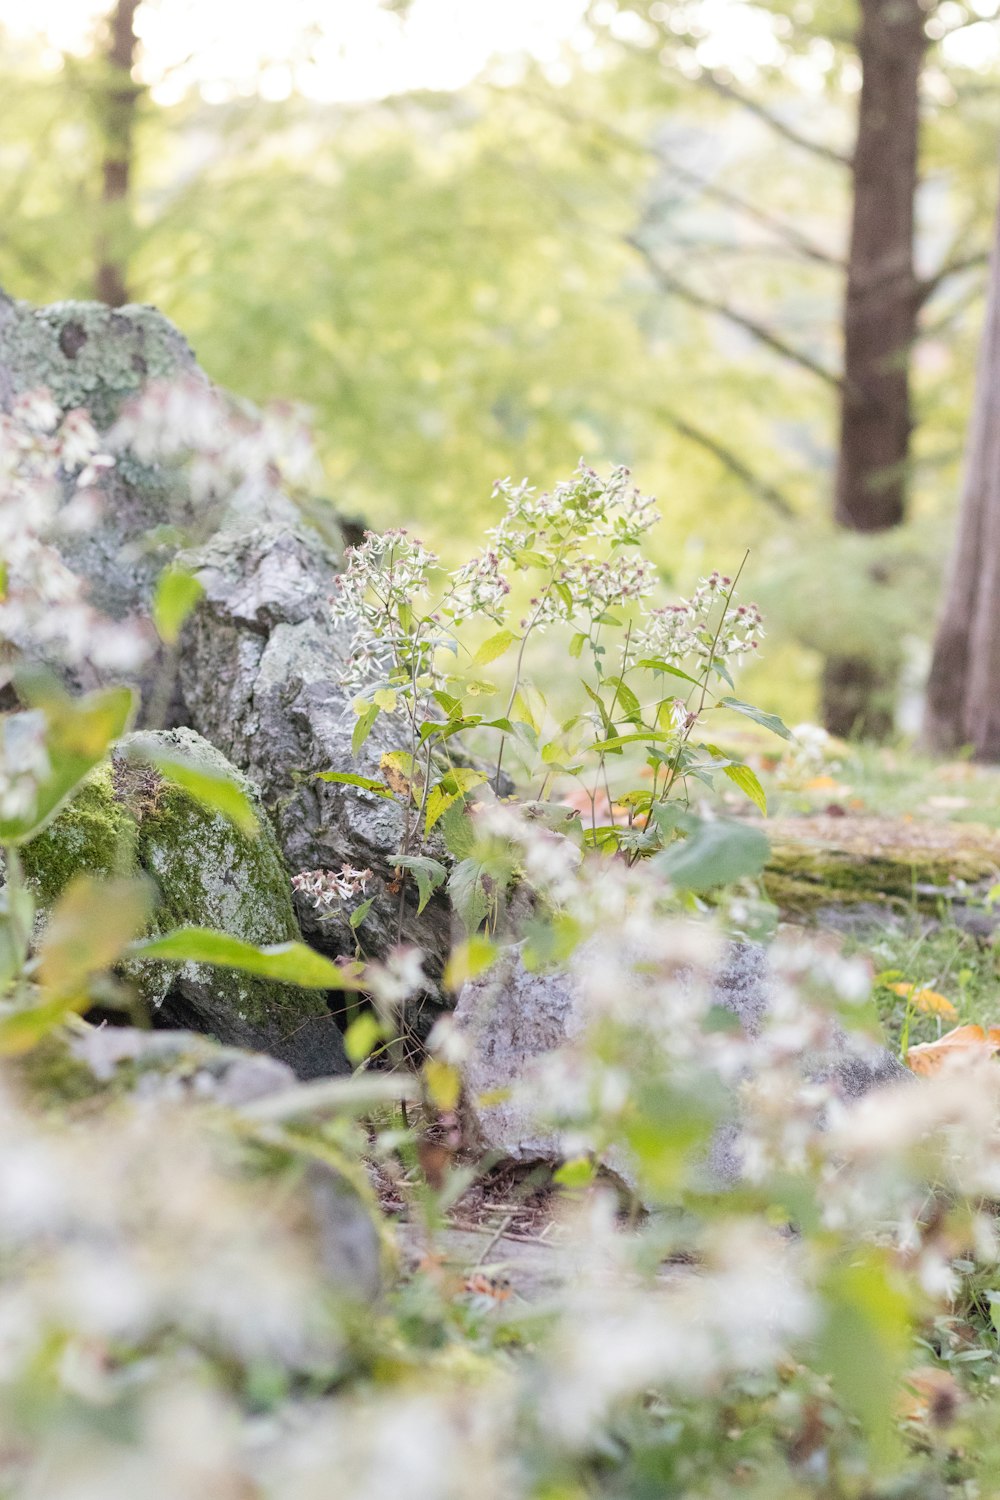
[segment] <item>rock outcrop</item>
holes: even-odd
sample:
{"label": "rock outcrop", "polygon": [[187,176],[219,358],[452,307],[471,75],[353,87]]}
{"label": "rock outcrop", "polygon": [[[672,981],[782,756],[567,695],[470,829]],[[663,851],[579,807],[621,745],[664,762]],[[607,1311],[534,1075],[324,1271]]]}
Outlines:
{"label": "rock outcrop", "polygon": [[[159,895],[152,930],[160,932],[187,924],[215,928],[259,946],[299,939],[286,868],[254,785],[190,729],[132,734],[120,742],[110,764],[93,775],[70,805],[24,851],[25,868],[47,906],[78,872],[107,876],[133,870],[151,876]],[[129,967],[128,976],[156,1026],[191,1027],[229,1045],[268,1053],[288,1064],[299,1077],[309,1078],[348,1070],[342,1040],[323,993],[192,961],[178,965],[147,962]],[[231,777],[258,813],[258,836],[251,837],[166,778],[147,761],[156,752],[181,758],[213,775]]]}
{"label": "rock outcrop", "polygon": [[[163,724],[193,728],[259,784],[289,870],[371,868],[373,905],[359,935],[365,953],[378,957],[400,938],[424,948],[428,973],[439,973],[445,960],[450,919],[444,899],[436,896],[418,918],[412,890],[402,898],[389,888],[402,831],[402,809],[361,790],[318,782],[315,772],[344,769],[377,776],[379,755],[395,745],[378,725],[359,764],[349,748],[355,716],[340,682],[351,631],[331,622],[326,604],[340,555],[338,527],[331,510],[320,535],[281,491],[266,482],[209,512],[191,502],[175,474],[125,452],[119,456],[99,526],[65,560],[84,578],[91,602],[114,618],[148,613],[156,579],[177,556],[198,578],[206,592],[186,626],[176,664],[161,654],[136,683],[154,727]],[[85,406],[101,429],[107,429],[146,381],[180,376],[204,380],[184,339],[154,308],[131,306],[114,311],[95,304],[66,302],[38,310],[0,295],[0,404],[20,392],[46,385],[62,410]],[[321,920],[302,904],[298,911],[307,940],[332,956],[355,951],[348,910]]]}
{"label": "rock outcrop", "polygon": [[[570,970],[530,971],[524,967],[519,948],[512,947],[483,975],[466,983],[459,994],[454,1020],[463,1045],[463,1107],[466,1132],[480,1149],[517,1162],[558,1160],[563,1154],[563,1136],[544,1121],[533,1080],[552,1054],[570,1049],[586,1029],[587,1015],[581,986]],[[846,1031],[831,1018],[825,1050],[803,1057],[803,1075],[816,1081],[831,1081],[844,1101],[859,1099],[874,1089],[899,1082],[913,1083],[913,1075],[884,1047]],[[748,1037],[760,1033],[769,1007],[770,983],[766,951],[755,944],[732,943],[724,962],[712,978],[709,1004],[734,1012]],[[738,1125],[723,1125],[716,1134],[710,1155],[715,1178],[733,1182],[740,1176]],[[604,1165],[633,1186],[634,1173],[618,1153]],[[667,1045],[670,1039],[651,1036],[651,1046]],[[586,964],[586,947],[578,957]]]}

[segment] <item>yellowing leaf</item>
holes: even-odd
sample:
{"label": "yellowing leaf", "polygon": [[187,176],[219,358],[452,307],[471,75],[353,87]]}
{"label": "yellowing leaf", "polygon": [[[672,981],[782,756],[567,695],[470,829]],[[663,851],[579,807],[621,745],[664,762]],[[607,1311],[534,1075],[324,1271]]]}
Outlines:
{"label": "yellowing leaf", "polygon": [[158,633],[165,644],[172,645],[177,642],[184,622],[204,592],[203,585],[194,575],[182,569],[169,566],[160,576],[156,587],[152,609],[152,617]]}
{"label": "yellowing leaf", "polygon": [[946,1019],[958,1020],[958,1011],[952,1002],[943,995],[930,989],[922,988],[918,989],[911,983],[895,983],[887,987],[892,993],[909,1000],[914,1009],[925,1013],[938,1015]]}
{"label": "yellowing leaf", "polygon": [[380,768],[387,784],[397,795],[408,796],[412,793],[418,796],[424,782],[422,773],[412,754],[405,751],[397,750],[384,753],[380,759]]}
{"label": "yellowing leaf", "polygon": [[86,998],[88,979],[118,960],[126,945],[145,924],[152,905],[152,885],[143,879],[125,879],[99,882],[82,875],[71,883],[53,909],[38,948],[38,973],[42,985],[50,997]]}
{"label": "yellowing leaf", "polygon": [[487,665],[504,654],[518,638],[514,632],[505,628],[488,638],[480,647],[473,659],[476,665]]}
{"label": "yellowing leaf", "polygon": [[477,934],[454,946],[443,975],[443,984],[448,991],[457,992],[467,980],[474,978],[489,968],[497,955],[497,945],[483,935]]}
{"label": "yellowing leaf", "polygon": [[1000,1049],[1000,1028],[993,1027],[986,1031],[979,1025],[970,1024],[956,1028],[935,1042],[919,1044],[909,1048],[905,1060],[907,1065],[913,1072],[925,1076],[930,1076],[938,1072],[948,1059],[966,1054],[970,1057],[995,1055]]}
{"label": "yellowing leaf", "polygon": [[424,1078],[430,1100],[439,1111],[450,1112],[457,1108],[461,1090],[460,1075],[455,1067],[439,1059],[429,1058],[425,1063],[423,1069]]}
{"label": "yellowing leaf", "polygon": [[391,689],[380,689],[373,694],[372,700],[383,712],[390,713],[395,711],[397,704],[397,695],[395,691]]}

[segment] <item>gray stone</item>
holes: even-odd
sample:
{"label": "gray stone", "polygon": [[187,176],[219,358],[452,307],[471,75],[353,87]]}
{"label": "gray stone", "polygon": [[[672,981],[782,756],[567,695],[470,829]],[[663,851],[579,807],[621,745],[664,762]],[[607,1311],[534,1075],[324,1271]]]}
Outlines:
{"label": "gray stone", "polygon": [[[340,868],[343,863],[374,872],[365,897],[375,899],[357,935],[366,954],[383,954],[398,940],[422,947],[430,974],[440,973],[448,948],[452,918],[443,899],[433,899],[418,918],[412,888],[402,898],[388,888],[405,827],[402,805],[352,787],[317,780],[316,772],[341,771],[379,779],[381,755],[399,746],[390,720],[381,718],[357,758],[350,747],[356,717],[341,682],[350,635],[330,619],[327,601],[335,562],[290,527],[268,526],[252,529],[239,539],[221,538],[181,558],[205,590],[185,629],[179,684],[188,721],[266,789],[266,798],[290,869]],[[321,921],[307,904],[296,905],[304,933],[314,945],[331,954],[353,954],[355,938],[344,911]]]}
{"label": "gray stone", "polygon": [[[585,1029],[584,1004],[579,982],[565,969],[531,972],[524,967],[519,947],[510,947],[486,974],[463,985],[453,1017],[465,1049],[463,1063],[463,1107],[466,1132],[479,1148],[512,1161],[553,1160],[561,1155],[560,1133],[542,1125],[518,1087],[530,1079],[539,1059],[571,1045]],[[831,1019],[828,1049],[803,1059],[804,1075],[817,1081],[832,1080],[843,1100],[856,1100],[876,1088],[913,1080],[913,1076],[886,1048],[849,1033]],[[713,980],[710,1003],[733,1011],[750,1037],[760,1032],[768,1009],[769,983],[766,950],[757,944],[733,943]],[[734,1122],[720,1126],[709,1154],[713,1177],[729,1183],[739,1179],[739,1126]],[[635,1179],[628,1163],[617,1153],[603,1164],[631,1187]]]}
{"label": "gray stone", "polygon": [[[298,1085],[291,1068],[272,1057],[222,1045],[189,1031],[82,1025],[64,1036],[48,1038],[50,1070],[62,1051],[92,1075],[96,1093],[128,1097],[153,1106],[197,1106],[207,1104],[237,1111],[267,1096],[292,1090]],[[384,1250],[377,1223],[378,1209],[372,1197],[323,1162],[311,1161],[304,1171],[279,1156],[269,1170],[289,1175],[281,1197],[298,1199],[297,1227],[338,1296],[354,1302],[375,1300],[383,1286]],[[39,1098],[45,1101],[43,1075],[34,1079]],[[253,1166],[259,1180],[261,1160]]]}
{"label": "gray stone", "polygon": [[84,1028],[68,1037],[69,1054],[87,1065],[98,1084],[106,1085],[122,1080],[128,1067],[131,1092],[137,1097],[210,1099],[233,1109],[295,1085],[295,1074],[289,1066],[272,1057],[220,1045],[192,1032],[177,1030],[146,1031],[133,1027],[104,1026]]}
{"label": "gray stone", "polygon": [[[24,863],[45,904],[51,904],[76,873],[118,874],[129,867],[152,878],[160,898],[153,917],[154,932],[190,925],[215,928],[258,946],[299,940],[288,878],[276,839],[253,783],[230,765],[219,751],[188,729],[133,734],[122,739],[110,764],[96,772],[60,816],[25,848]],[[341,1036],[322,993],[206,964],[145,962],[128,966],[128,976],[157,1026],[179,1026],[210,1034],[224,1044],[266,1052],[287,1063],[302,1078],[348,1071]],[[258,835],[252,838],[149,766],[148,755],[158,752],[180,758],[206,772],[231,778],[258,814]]]}
{"label": "gray stone", "polygon": [[[327,602],[342,543],[331,509],[316,502],[307,522],[285,495],[265,485],[208,511],[192,504],[173,475],[124,453],[119,460],[101,523],[93,535],[75,542],[69,564],[86,580],[91,601],[114,618],[147,614],[157,576],[175,558],[196,572],[206,594],[185,629],[178,668],[162,654],[138,680],[146,722],[192,727],[260,785],[290,871],[351,866],[371,869],[374,904],[358,935],[366,955],[381,956],[399,939],[424,948],[430,975],[440,974],[447,950],[451,917],[444,899],[436,896],[418,919],[411,881],[402,897],[389,889],[403,828],[402,808],[357,789],[318,782],[313,773],[339,769],[377,777],[381,754],[398,746],[389,726],[380,722],[358,762],[350,751],[355,716],[340,682],[351,631],[330,621]],[[170,323],[151,307],[128,307],[115,311],[96,304],[66,303],[38,310],[0,295],[0,404],[25,389],[46,385],[61,408],[85,406],[105,429],[146,380],[180,375],[203,379],[188,346]],[[355,942],[346,911],[322,920],[301,901],[297,910],[306,939],[330,955],[353,954]]]}

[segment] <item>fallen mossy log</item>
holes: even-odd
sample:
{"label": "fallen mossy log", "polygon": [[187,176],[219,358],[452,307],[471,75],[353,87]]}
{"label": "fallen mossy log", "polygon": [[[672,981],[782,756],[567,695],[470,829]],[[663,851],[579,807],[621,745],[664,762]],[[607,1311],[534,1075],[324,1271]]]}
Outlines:
{"label": "fallen mossy log", "polygon": [[816,816],[773,820],[767,827],[773,849],[762,880],[767,894],[787,917],[809,917],[824,908],[875,904],[891,909],[939,910],[941,902],[981,903],[1000,878],[1000,831],[976,824],[863,817]]}

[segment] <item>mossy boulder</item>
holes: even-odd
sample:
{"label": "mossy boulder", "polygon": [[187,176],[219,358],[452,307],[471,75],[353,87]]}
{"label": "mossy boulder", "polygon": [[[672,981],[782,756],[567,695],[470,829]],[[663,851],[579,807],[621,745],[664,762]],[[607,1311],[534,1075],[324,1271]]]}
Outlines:
{"label": "mossy boulder", "polygon": [[1000,877],[1000,831],[972,824],[859,817],[816,816],[772,821],[767,828],[773,850],[763,878],[768,895],[787,916],[811,916],[827,908],[872,907],[886,911],[916,908],[934,912],[942,901],[967,902],[982,896]]}
{"label": "mossy boulder", "polygon": [[[259,946],[300,939],[287,875],[277,842],[253,784],[195,732],[184,729],[126,736],[111,761],[92,776],[68,808],[24,852],[24,863],[44,905],[50,905],[74,876],[82,872],[101,876],[141,871],[154,880],[159,897],[152,930],[160,932],[188,924],[216,928]],[[301,1078],[347,1071],[342,1039],[322,993],[207,965],[147,963],[130,967],[128,975],[157,1026],[182,1027],[211,1035],[224,1044],[268,1053],[288,1063]],[[259,814],[258,836],[248,836],[136,756],[155,750],[183,757],[206,771],[231,777]]]}

